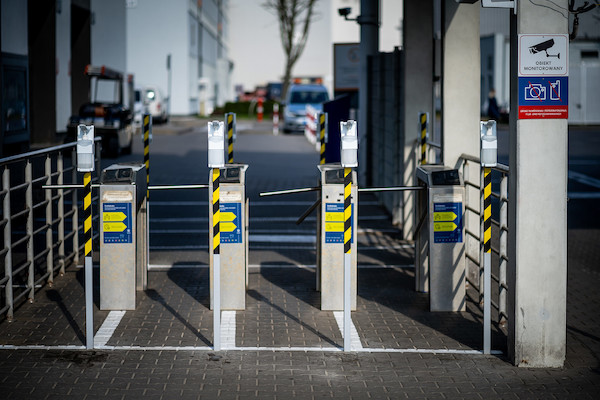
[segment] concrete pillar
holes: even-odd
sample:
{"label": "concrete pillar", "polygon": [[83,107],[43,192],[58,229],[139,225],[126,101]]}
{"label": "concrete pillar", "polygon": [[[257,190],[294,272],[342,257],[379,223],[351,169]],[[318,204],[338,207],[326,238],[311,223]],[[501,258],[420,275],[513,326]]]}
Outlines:
{"label": "concrete pillar", "polygon": [[377,54],[379,43],[379,1],[367,0],[361,0],[361,11],[357,21],[360,25],[360,41],[359,52],[360,56],[359,73],[359,112],[358,119],[359,153],[358,181],[360,186],[367,186],[368,182],[366,181],[367,173],[369,169],[368,161],[369,147],[369,142],[367,129],[368,107],[368,79],[367,70],[368,56]]}
{"label": "concrete pillar", "polygon": [[[428,112],[431,118],[435,117],[433,110],[433,14],[433,0],[425,0],[420,2],[404,1],[404,18],[403,29],[405,60],[403,81],[404,91],[404,114],[402,118],[403,130],[404,130],[403,157],[402,185],[411,186],[415,185],[415,169],[419,161],[415,156],[420,138],[419,113]],[[414,213],[416,209],[417,196],[415,192],[402,192],[403,201],[399,216],[394,215],[394,221],[402,224],[404,239],[411,240],[414,234]]]}
{"label": "concrete pillar", "polygon": [[518,2],[517,14],[511,17],[511,104],[510,127],[509,230],[508,268],[509,356],[515,365],[527,367],[563,367],[566,351],[567,230],[567,181],[568,163],[567,150],[568,128],[567,119],[518,119],[518,34],[568,34],[568,21],[566,17],[567,0],[558,0],[543,6],[524,1]]}
{"label": "concrete pillar", "polygon": [[[479,2],[472,4],[458,4],[454,1],[442,1],[442,8],[442,122],[442,156],[444,165],[454,167],[462,153],[478,156],[480,145],[480,42],[479,32],[480,6]],[[470,176],[479,176],[474,174]]]}

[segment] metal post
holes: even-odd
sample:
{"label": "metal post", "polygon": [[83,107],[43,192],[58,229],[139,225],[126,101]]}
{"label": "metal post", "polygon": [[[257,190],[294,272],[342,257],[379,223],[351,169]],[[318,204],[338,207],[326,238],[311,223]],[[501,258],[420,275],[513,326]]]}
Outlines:
{"label": "metal post", "polygon": [[326,130],[326,114],[322,112],[318,114],[318,118],[320,145],[320,163],[321,165],[325,164],[326,160],[325,154],[326,146],[326,136],[325,138]]}
{"label": "metal post", "polygon": [[483,187],[484,180],[484,168],[480,168],[480,212],[480,216],[479,255],[478,281],[479,297],[479,301],[480,307],[483,303],[485,294],[484,257],[484,241],[483,232],[485,232],[484,219],[484,185]]}
{"label": "metal post", "polygon": [[10,193],[10,169],[5,165],[2,174],[2,188],[5,193],[3,200],[3,215],[6,220],[4,227],[4,247],[6,251],[4,259],[4,268],[7,279],[5,290],[6,302],[8,307],[7,314],[7,320],[12,320],[13,316],[13,306],[12,265],[12,255],[11,216]]}
{"label": "metal post", "polygon": [[213,315],[214,337],[213,342],[215,351],[219,351],[221,348],[221,329],[220,325],[221,309],[220,276],[220,217],[219,200],[220,192],[219,190],[220,168],[213,168],[212,170],[213,192],[212,196],[213,228],[213,264],[214,268],[213,275],[213,286],[214,290],[213,299]]}
{"label": "metal post", "polygon": [[233,147],[234,137],[235,117],[235,113],[226,113],[226,125],[228,145],[228,163],[233,165],[234,161],[234,154]]}
{"label": "metal post", "polygon": [[[57,208],[58,218],[58,239],[59,243],[58,248],[59,270],[59,274],[62,276],[65,272],[65,256],[64,233],[64,189],[58,189],[58,204]],[[57,179],[57,184],[60,185],[64,184],[64,168],[63,155],[62,151],[58,153],[57,164],[57,170],[58,174]]]}
{"label": "metal post", "polygon": [[420,116],[420,120],[421,142],[421,165],[427,164],[427,155],[426,153],[427,137],[428,117],[426,113],[421,113]]}
{"label": "metal post", "polygon": [[[52,287],[54,278],[53,274],[54,270],[53,259],[54,255],[53,250],[53,236],[52,203],[52,191],[46,189],[45,194],[46,205],[45,209],[46,227],[46,248],[48,252],[46,256],[46,268],[48,276],[47,281],[50,287]],[[52,166],[52,161],[48,153],[45,160],[45,168],[46,184],[51,184]]]}
{"label": "metal post", "polygon": [[35,271],[34,266],[34,256],[33,225],[33,216],[32,177],[32,167],[30,159],[28,159],[25,168],[25,180],[28,185],[25,193],[26,211],[28,209],[26,227],[26,235],[28,236],[27,247],[28,277],[29,298],[29,302],[33,302],[35,289],[34,280],[34,275]]}
{"label": "metal post", "polygon": [[490,354],[491,350],[491,191],[491,169],[485,166],[483,174],[484,178],[483,183],[484,202],[483,223],[484,228],[483,232],[484,270],[484,345],[484,354]]}
{"label": "metal post", "polygon": [[507,308],[506,310],[507,292],[507,272],[508,228],[508,175],[504,172],[501,177],[500,188],[500,229],[499,280],[499,322],[502,326],[506,322]]}
{"label": "metal post", "polygon": [[150,203],[149,198],[150,188],[150,142],[152,126],[152,116],[149,114],[144,114],[143,119],[143,130],[144,152],[144,161],[146,169],[147,192],[146,195],[146,271],[148,270],[149,264],[149,251],[150,243],[149,236],[150,228]]}
{"label": "metal post", "polygon": [[[74,254],[74,258],[73,261],[75,265],[79,265],[79,216],[78,205],[77,190],[72,190],[72,209],[73,213],[72,218],[72,230],[73,234],[72,239],[72,250]],[[76,166],[77,154],[75,148],[72,152],[72,158],[71,156],[73,170],[72,171],[72,183],[77,183],[77,170]]]}
{"label": "metal post", "polygon": [[351,323],[351,249],[352,227],[351,220],[352,208],[351,204],[352,168],[344,168],[344,330],[343,334],[344,340],[344,351],[351,351],[351,333],[350,329]]}
{"label": "metal post", "polygon": [[91,350],[94,346],[93,330],[93,285],[92,276],[93,271],[92,250],[92,207],[91,172],[85,172],[83,180],[84,182],[84,232],[85,248],[84,252],[85,260],[85,290],[86,312],[86,348]]}

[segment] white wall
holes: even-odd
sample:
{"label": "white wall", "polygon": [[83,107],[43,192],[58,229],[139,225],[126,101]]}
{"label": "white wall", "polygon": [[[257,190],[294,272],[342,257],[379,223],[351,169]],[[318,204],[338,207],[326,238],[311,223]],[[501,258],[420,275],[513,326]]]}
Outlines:
{"label": "white wall", "polygon": [[70,74],[71,44],[71,12],[70,1],[64,0],[62,6],[61,13],[56,15],[56,56],[57,64],[56,87],[56,128],[57,132],[65,131],[71,112],[72,103],[71,94],[71,78]]}
{"label": "white wall", "polygon": [[28,40],[27,1],[19,0],[1,0],[1,15],[2,17],[0,25],[2,40],[0,51],[20,55],[28,55]]}
{"label": "white wall", "polygon": [[166,65],[167,54],[171,53],[172,82],[172,91],[171,114],[187,114],[198,111],[189,109],[189,58],[188,45],[189,35],[187,19],[188,5],[188,0],[144,0],[137,2],[137,6],[126,9],[127,64],[127,71],[134,74],[136,86],[156,85],[166,97],[168,93],[168,77]]}

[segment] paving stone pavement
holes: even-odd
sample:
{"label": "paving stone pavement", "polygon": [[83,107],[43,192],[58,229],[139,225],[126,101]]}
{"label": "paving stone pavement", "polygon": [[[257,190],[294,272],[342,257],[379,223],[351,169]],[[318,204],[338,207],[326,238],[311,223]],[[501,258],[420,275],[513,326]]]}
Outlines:
{"label": "paving stone pavement", "polygon": [[[567,358],[563,368],[551,369],[516,368],[506,359],[505,332],[494,327],[492,347],[503,354],[481,355],[481,310],[472,300],[478,296],[472,293],[465,313],[429,313],[427,295],[413,292],[414,271],[404,266],[412,255],[404,249],[390,255],[390,259],[403,260],[394,268],[359,268],[358,310],[351,316],[361,344],[367,351],[341,352],[343,338],[333,313],[320,310],[320,297],[314,287],[315,271],[309,267],[273,267],[274,259],[282,259],[282,252],[253,253],[251,264],[261,266],[250,270],[246,310],[236,312],[235,350],[212,351],[212,312],[208,305],[208,268],[177,268],[149,273],[149,290],[138,293],[136,310],[125,312],[103,349],[83,350],[85,313],[82,270],[72,267],[50,287],[44,287],[36,292],[36,301],[19,307],[12,322],[0,320],[0,399],[216,399],[290,399],[320,399],[324,398],[369,399],[596,399],[600,390],[600,290],[600,229],[577,230],[569,230],[568,300],[567,305]],[[298,250],[289,253],[284,264],[314,264],[314,251]],[[97,297],[94,318],[96,333],[107,317],[109,312],[97,310]],[[390,239],[368,235],[360,240],[373,244]],[[360,264],[371,264],[382,259],[362,254]]]}

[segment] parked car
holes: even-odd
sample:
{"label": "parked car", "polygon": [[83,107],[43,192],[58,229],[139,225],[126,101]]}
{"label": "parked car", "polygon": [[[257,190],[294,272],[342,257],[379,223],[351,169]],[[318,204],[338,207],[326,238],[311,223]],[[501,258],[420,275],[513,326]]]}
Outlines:
{"label": "parked car", "polygon": [[285,108],[283,115],[283,132],[299,131],[303,130],[306,124],[306,106],[310,105],[318,111],[322,111],[322,103],[329,100],[327,89],[322,85],[311,84],[307,85],[293,85],[288,89],[288,93],[284,104]]}
{"label": "parked car", "polygon": [[95,125],[95,135],[102,137],[102,144],[103,152],[109,156],[116,156],[121,152],[125,154],[130,154],[132,150],[132,144],[134,132],[132,111],[124,105],[123,96],[123,74],[104,66],[96,66],[88,65],[85,70],[85,74],[90,80],[90,97],[87,102],[80,106],[78,114],[70,117],[67,127],[67,141],[75,141],[77,136],[77,128],[78,124]]}
{"label": "parked car", "polygon": [[159,88],[155,86],[145,86],[142,91],[142,100],[143,108],[144,112],[152,115],[153,122],[162,123],[166,122],[168,120],[167,107],[167,99],[163,95]]}

